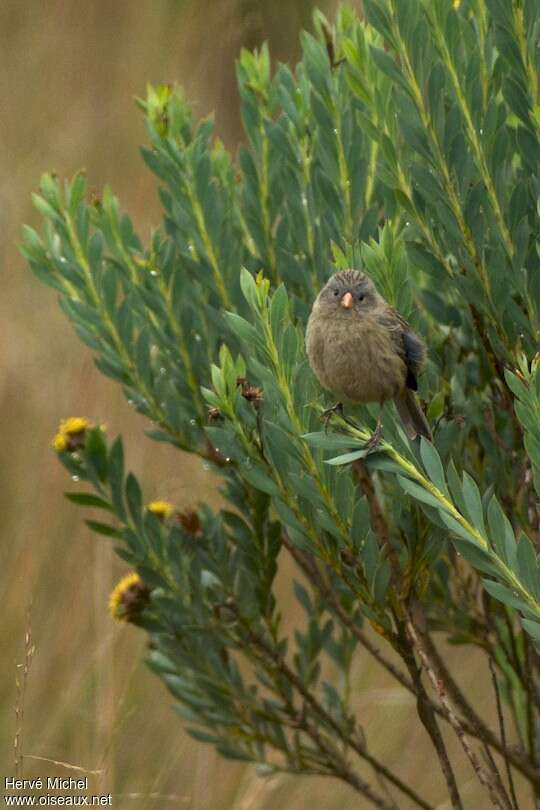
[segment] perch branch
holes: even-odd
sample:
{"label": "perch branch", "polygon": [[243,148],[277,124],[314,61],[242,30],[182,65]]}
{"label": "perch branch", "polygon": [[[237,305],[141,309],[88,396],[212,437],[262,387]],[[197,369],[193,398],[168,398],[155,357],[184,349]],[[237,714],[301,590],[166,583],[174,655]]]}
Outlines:
{"label": "perch branch", "polygon": [[[456,779],[448,755],[442,735],[437,722],[437,718],[421,679],[421,674],[408,643],[404,632],[403,621],[394,611],[395,618],[398,629],[398,649],[411,677],[417,699],[417,709],[419,717],[434,746],[454,810],[463,810]],[[361,459],[351,465],[360,487],[367,500],[372,527],[378,539],[379,545],[388,555],[392,571],[393,584],[398,593],[401,576],[401,569],[398,556],[390,543],[388,525],[366,466]]]}
{"label": "perch branch", "polygon": [[452,727],[456,734],[479,780],[488,790],[492,804],[498,810],[513,810],[505,792],[500,791],[497,778],[490,774],[484,769],[472,747],[460,721],[455,713],[446,693],[444,684],[437,677],[436,673],[423,642],[423,638],[415,625],[410,612],[408,612],[406,618],[406,625],[407,633],[422,662],[424,668],[428,676]]}
{"label": "perch branch", "polygon": [[506,736],[505,724],[498,683],[493,659],[490,654],[488,658],[489,666],[493,684],[496,701],[496,705],[499,722],[501,739],[504,753],[504,759],[510,793],[514,810],[519,810],[515,792],[515,788],[507,751],[508,750]]}
{"label": "perch branch", "polygon": [[[283,543],[308,580],[318,592],[322,594],[334,613],[358,641],[386,671],[408,691],[416,697],[416,691],[412,680],[394,664],[382,654],[380,650],[353,620],[343,607],[336,595],[311,556],[301,551],[292,544],[288,537],[284,536]],[[480,739],[504,756],[503,745],[494,732],[470,709],[464,709],[470,705],[464,699],[458,704],[461,711],[465,710],[466,717],[459,718],[467,735]],[[540,784],[540,772],[521,750],[508,747],[506,753],[511,764],[536,785]],[[427,696],[427,700],[437,715],[447,721],[447,716],[438,704]],[[451,675],[445,670],[453,687],[458,688]],[[458,692],[447,690],[454,700]],[[438,653],[437,660],[441,660]]]}
{"label": "perch branch", "polygon": [[[278,670],[296,690],[303,700],[324,723],[329,728],[362,759],[370,764],[375,771],[393,785],[424,810],[433,810],[433,806],[426,802],[413,790],[368,752],[363,744],[349,734],[347,734],[337,721],[327,712],[292,669],[288,665],[281,654],[275,649],[262,637],[249,627],[235,606],[231,606],[239,622],[244,629],[251,646],[259,650],[265,659],[270,660]],[[380,807],[391,807],[385,801]]]}

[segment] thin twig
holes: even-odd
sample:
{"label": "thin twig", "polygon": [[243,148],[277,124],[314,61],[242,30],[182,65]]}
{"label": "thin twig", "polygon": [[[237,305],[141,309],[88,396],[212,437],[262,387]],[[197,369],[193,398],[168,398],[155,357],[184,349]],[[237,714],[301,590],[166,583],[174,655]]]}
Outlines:
{"label": "thin twig", "polygon": [[[524,651],[524,662],[523,671],[527,697],[527,731],[529,744],[530,756],[533,766],[538,762],[539,756],[538,736],[536,726],[536,713],[539,709],[538,692],[531,658],[534,653],[533,647],[524,633],[523,639]],[[538,785],[532,784],[533,799],[535,810],[540,810],[540,789]]]}
{"label": "thin twig", "polygon": [[[463,695],[444,664],[426,631],[423,635],[425,641],[434,657],[433,662],[438,670],[436,680],[450,691],[456,704],[468,719],[468,723],[456,716],[454,712],[446,717],[456,732],[459,728],[458,738],[467,746],[468,739],[463,740],[460,734],[470,733],[470,727],[472,726],[474,736],[478,737],[483,743],[491,745],[504,754],[502,743],[477,715]],[[365,464],[361,461],[353,463],[353,468],[368,502],[373,530],[377,533],[380,546],[387,549],[392,568],[394,581],[399,582],[399,561],[390,541],[388,526]],[[515,751],[506,749],[506,755],[538,786],[538,769],[526,757]],[[498,773],[495,767],[492,777],[497,781]],[[414,670],[408,667],[410,675],[414,678]],[[424,612],[419,602],[414,605]],[[457,727],[453,722],[454,718],[458,723]],[[445,708],[441,703],[441,708]]]}
{"label": "thin twig", "polygon": [[[32,641],[31,626],[31,605],[27,608],[26,623],[26,627],[24,641],[24,662],[21,664],[16,664],[17,669],[16,680],[16,698],[15,709],[16,729],[14,739],[14,761],[15,775],[18,779],[22,776],[24,755],[23,754],[24,709],[28,677],[35,649]],[[18,673],[22,670],[22,676]]]}
{"label": "thin twig", "polygon": [[[456,779],[450,761],[444,740],[438,725],[436,715],[422,682],[421,674],[404,631],[403,620],[394,612],[394,616],[398,630],[398,638],[399,652],[408,670],[416,694],[418,715],[435,749],[444,778],[446,782],[453,810],[463,810]],[[366,497],[370,514],[371,525],[377,537],[379,546],[387,554],[392,571],[391,580],[397,593],[399,594],[402,574],[398,556],[390,541],[390,534],[385,516],[376,493],[368,470],[363,460],[354,461],[352,467],[362,492]]]}
{"label": "thin twig", "polygon": [[506,801],[510,802],[506,789],[502,781],[499,770],[489,747],[486,743],[482,743],[482,755],[496,782],[499,791],[505,795]]}
{"label": "thin twig", "polygon": [[[293,670],[287,664],[282,655],[248,625],[238,611],[236,605],[230,605],[245,631],[251,646],[257,648],[263,653],[265,658],[270,660],[287,679],[296,690],[303,700],[325,724],[343,740],[345,744],[357,753],[359,757],[367,762],[382,776],[391,783],[424,810],[433,810],[432,806],[426,802],[413,790],[368,752],[362,744],[352,736],[344,731],[337,721],[326,711]],[[390,807],[385,801],[384,807]]]}
{"label": "thin twig", "polygon": [[394,810],[399,810],[399,808],[395,801],[390,789],[383,776],[375,770],[374,771],[375,777],[381,789],[386,795]]}
{"label": "thin twig", "polygon": [[101,769],[88,769],[80,766],[46,757],[28,754],[24,754],[24,759],[31,759],[45,762],[71,770],[90,775],[102,775],[104,771]]}
{"label": "thin twig", "polygon": [[414,686],[405,673],[383,655],[378,648],[352,619],[342,606],[338,598],[318,568],[313,557],[295,547],[286,535],[283,539],[284,545],[308,579],[329,604],[335,614],[360,643],[375,659],[385,669],[405,688],[414,694]]}
{"label": "thin twig", "polygon": [[[446,691],[456,709],[469,721],[466,725],[462,718],[460,722],[467,734],[475,737],[483,743],[493,747],[504,756],[511,757],[508,749],[503,743],[478,715],[467,700],[445,664],[430,636],[424,632],[423,639],[426,649],[439,681],[443,683]],[[539,774],[535,773],[537,780]]]}
{"label": "thin twig", "polygon": [[498,810],[513,810],[507,799],[496,790],[493,779],[481,765],[459,720],[445,692],[444,685],[438,678],[424,646],[423,641],[409,613],[406,618],[407,632],[415,649],[418,653],[427,674],[439,698],[441,704],[448,715],[448,719],[454,730],[479,780],[488,790],[492,804]]}
{"label": "thin twig", "polygon": [[503,747],[503,753],[508,781],[510,793],[513,805],[513,810],[519,810],[516,796],[514,783],[510,765],[507,752],[507,742],[504,718],[496,672],[492,657],[488,655],[488,662],[492,679],[496,701],[497,714],[499,722],[500,733]]}
{"label": "thin twig", "polygon": [[[539,736],[537,732],[535,721],[535,709],[538,710],[540,706],[540,698],[537,686],[534,665],[538,658],[538,656],[526,633],[523,634],[524,654],[524,676],[527,684],[528,702],[528,714],[529,736],[530,754],[533,765],[536,765],[540,758],[539,741]],[[538,785],[532,785],[533,799],[535,810],[540,810],[540,789]]]}
{"label": "thin twig", "polygon": [[[529,694],[533,705],[540,713],[540,692],[535,677],[534,666],[537,655],[532,644],[531,645],[525,633],[524,635],[525,657],[524,676],[527,688],[526,690]],[[537,761],[536,754],[532,760]]]}
{"label": "thin twig", "polygon": [[[317,565],[312,555],[302,551],[294,546],[287,536],[283,536],[283,543],[308,580],[325,599],[334,613],[372,657],[409,692],[416,697],[416,691],[411,679],[381,653],[378,648],[352,619],[350,615],[342,606],[337,595],[330,586]],[[445,668],[446,675],[451,685],[449,691],[455,704],[459,706],[460,710],[466,712],[470,720],[463,716],[459,719],[467,735],[480,739],[503,755],[502,743],[491,729],[472,711],[468,711],[469,705],[465,698],[458,704],[457,699],[460,693],[455,682]],[[506,753],[512,765],[534,784],[540,785],[540,772],[521,750],[508,747]],[[426,700],[436,714],[448,723],[448,718],[439,705],[426,694]],[[437,663],[441,661],[437,652]]]}
{"label": "thin twig", "polygon": [[361,459],[353,462],[352,467],[362,492],[365,495],[369,509],[371,525],[378,539],[381,550],[384,550],[388,557],[392,571],[392,578],[396,587],[398,587],[401,577],[401,568],[398,556],[390,541],[390,535],[387,523],[368,470],[364,461]]}
{"label": "thin twig", "polygon": [[411,648],[405,635],[402,622],[400,626],[400,652],[412,678],[417,698],[417,709],[418,715],[436,751],[441,769],[447,785],[450,800],[454,810],[463,810],[463,807],[456,780],[442,735],[437,722],[436,716],[422,681],[420,668],[418,667]]}
{"label": "thin twig", "polygon": [[310,722],[304,717],[299,725],[306,731],[316,744],[319,750],[325,754],[329,759],[335,761],[336,774],[346,781],[360,793],[366,796],[374,805],[382,810],[394,810],[394,805],[389,803],[381,796],[374,791],[370,784],[365,781],[342,760],[338,760],[336,755],[329,747],[320,734],[316,724]]}

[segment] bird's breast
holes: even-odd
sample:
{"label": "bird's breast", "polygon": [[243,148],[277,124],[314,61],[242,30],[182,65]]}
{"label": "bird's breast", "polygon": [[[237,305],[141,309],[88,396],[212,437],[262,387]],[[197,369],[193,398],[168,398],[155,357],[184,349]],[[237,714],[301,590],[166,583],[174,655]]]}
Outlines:
{"label": "bird's breast", "polygon": [[390,331],[379,324],[373,319],[367,318],[352,320],[350,324],[342,320],[327,323],[324,333],[320,365],[321,375],[316,372],[322,384],[342,398],[361,403],[382,401],[393,398],[404,388],[406,376],[406,365],[397,350],[395,340]]}

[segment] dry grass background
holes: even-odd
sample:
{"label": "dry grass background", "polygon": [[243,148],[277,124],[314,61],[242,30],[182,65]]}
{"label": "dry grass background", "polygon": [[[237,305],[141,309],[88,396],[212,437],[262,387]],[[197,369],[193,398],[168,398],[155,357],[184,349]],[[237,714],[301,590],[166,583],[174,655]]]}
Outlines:
{"label": "dry grass background", "polygon": [[[14,775],[13,752],[16,662],[23,661],[28,608],[35,651],[26,688],[22,748],[27,755],[71,763],[99,773],[90,775],[90,793],[113,792],[113,807],[146,810],[171,807],[205,810],[348,809],[368,807],[345,786],[334,780],[278,778],[266,782],[255,778],[253,768],[221,760],[212,750],[189,739],[175,716],[170,696],[143,664],[145,638],[134,628],[115,625],[107,613],[107,593],[123,569],[105,539],[94,536],[82,524],[80,511],[61,497],[68,483],[48,444],[60,418],[78,414],[107,423],[110,434],[123,430],[129,465],[141,476],[147,497],[166,497],[182,508],[205,496],[216,502],[214,483],[200,464],[143,437],[144,420],[133,413],[115,385],[98,374],[88,350],[78,342],[56,304],[55,295],[34,280],[17,251],[21,223],[38,221],[28,202],[42,172],[52,169],[64,177],[85,166],[92,188],[110,183],[144,237],[160,218],[155,182],[138,157],[138,145],[144,141],[144,128],[132,97],[144,94],[146,82],[180,81],[198,116],[216,109],[217,129],[230,147],[240,137],[233,62],[241,44],[252,46],[268,38],[274,57],[296,59],[298,29],[309,22],[310,2],[258,2],[254,0],[130,0],[84,3],[73,0],[4,0],[0,5],[0,259],[2,267],[0,366],[1,483],[0,602],[2,606],[0,694],[0,761],[3,775]],[[375,751],[437,803],[445,795],[429,747],[412,720],[412,702],[364,658],[355,671],[360,716]],[[465,685],[488,675],[476,669],[474,654],[457,651],[452,657]],[[61,766],[26,757],[23,776],[78,775]],[[468,807],[486,807],[464,762],[460,780]],[[296,619],[289,592],[291,570],[284,570],[279,586],[291,622]],[[492,706],[486,689],[480,688],[479,704]]]}

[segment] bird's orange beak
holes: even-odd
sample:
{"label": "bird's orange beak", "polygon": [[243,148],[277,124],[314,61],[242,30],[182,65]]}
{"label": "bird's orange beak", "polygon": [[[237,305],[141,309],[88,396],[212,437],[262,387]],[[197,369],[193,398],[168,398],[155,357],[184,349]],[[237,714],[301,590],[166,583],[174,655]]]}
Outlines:
{"label": "bird's orange beak", "polygon": [[352,293],[349,292],[345,293],[341,300],[341,304],[345,309],[349,309],[352,308],[353,304],[353,298]]}

